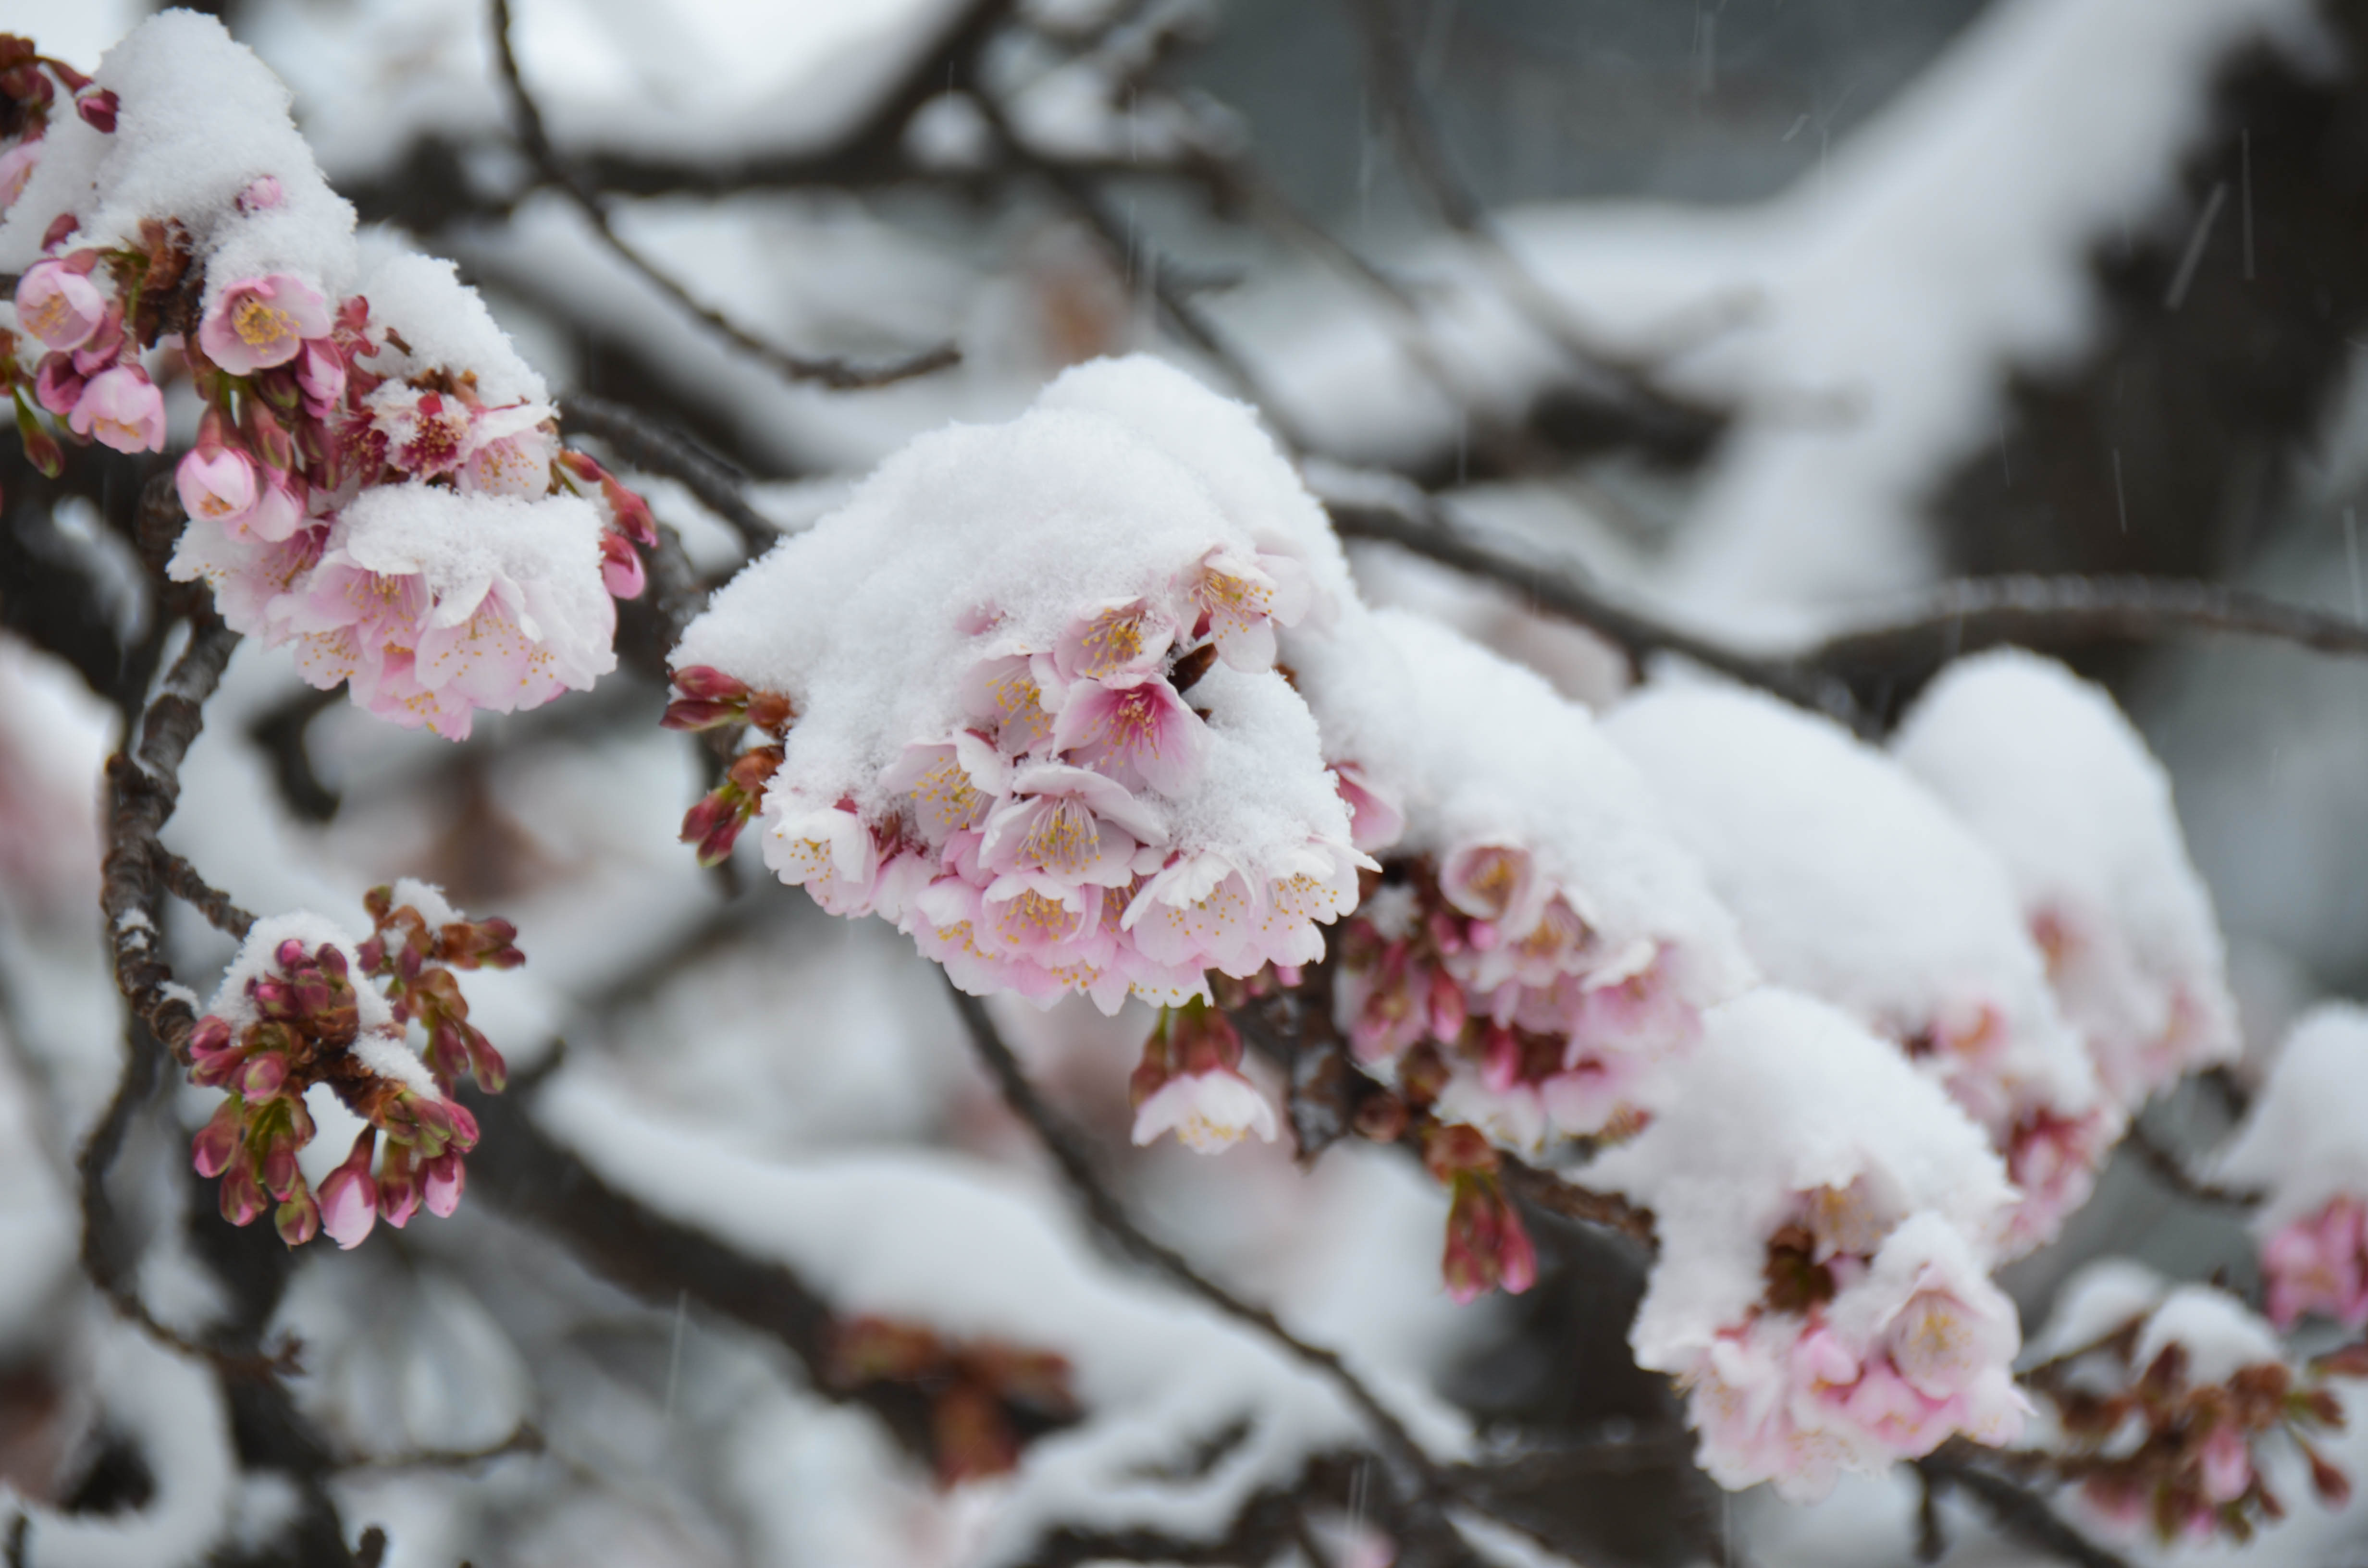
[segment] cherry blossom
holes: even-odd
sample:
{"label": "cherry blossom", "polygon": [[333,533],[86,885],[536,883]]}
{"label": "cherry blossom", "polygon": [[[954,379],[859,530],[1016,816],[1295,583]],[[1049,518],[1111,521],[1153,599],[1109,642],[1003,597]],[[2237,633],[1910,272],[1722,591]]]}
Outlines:
{"label": "cherry blossom", "polygon": [[295,359],[306,340],[324,337],[332,326],[329,304],[316,286],[290,274],[274,273],[265,276],[233,279],[222,285],[199,326],[198,344],[214,363],[232,375],[245,376]]}
{"label": "cherry blossom", "polygon": [[28,268],[17,285],[15,300],[19,324],[52,351],[71,351],[83,346],[97,329],[106,312],[106,298],[85,272],[78,272],[63,261],[47,260]]}
{"label": "cherry blossom", "polygon": [[93,376],[74,405],[68,422],[74,432],[125,453],[164,450],[165,437],[163,394],[137,366],[118,366]]}

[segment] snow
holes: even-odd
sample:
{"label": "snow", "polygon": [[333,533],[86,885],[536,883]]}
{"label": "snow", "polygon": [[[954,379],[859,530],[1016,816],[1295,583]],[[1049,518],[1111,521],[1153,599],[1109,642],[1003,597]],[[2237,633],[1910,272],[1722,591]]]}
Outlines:
{"label": "snow", "polygon": [[[136,243],[142,218],[176,218],[188,229],[208,274],[207,309],[232,281],[273,271],[299,274],[327,292],[349,287],[357,266],[353,209],[331,191],[289,118],[289,92],[260,61],[211,17],[176,9],[150,19],[109,51],[95,74],[99,85],[116,91],[121,103],[116,131],[103,134],[73,114],[58,115],[45,141],[49,146],[24,193],[0,222],[0,268],[18,272],[40,256],[44,233],[56,214],[72,210],[82,222],[77,244]],[[284,197],[278,205],[251,213],[238,212],[237,198],[254,180],[268,175],[279,180]]]}
{"label": "snow", "polygon": [[[1920,527],[1932,478],[1996,440],[2005,372],[2044,372],[2074,360],[2094,339],[2093,260],[2100,247],[2157,226],[2184,237],[2195,216],[2176,207],[2177,177],[2209,123],[2215,66],[2242,42],[2261,39],[2314,61],[2328,57],[2306,0],[2012,0],[1984,8],[1949,51],[1794,187],[1767,203],[1727,209],[1596,200],[1497,214],[1513,252],[1593,339],[1661,367],[1678,389],[1741,409],[1741,420],[1713,462],[1675,549],[1646,582],[1703,629],[1779,643],[1811,632],[1850,600],[1908,591],[1941,570]],[[1218,312],[1234,334],[1261,344],[1260,372],[1318,448],[1349,460],[1394,463],[1452,453],[1463,416],[1508,415],[1564,369],[1558,351],[1506,300],[1482,261],[1445,243],[1398,263],[1426,279],[1425,332],[1451,390],[1442,392],[1384,321],[1312,306],[1306,287],[1278,287]]]}
{"label": "snow", "polygon": [[1947,803],[2004,864],[2025,917],[2044,946],[2054,940],[2055,989],[2067,1018],[2086,1035],[2101,1079],[2125,1108],[2133,1109],[2178,1074],[2233,1059],[2241,1048],[2221,938],[2209,897],[2186,854],[2167,775],[2107,694],[2052,661],[2014,649],[1959,661],[1945,670],[1912,710],[1891,744],[1897,761]]}
{"label": "snow", "polygon": [[1798,993],[1766,986],[1704,1013],[1702,1041],[1676,1072],[1651,1123],[1634,1140],[1600,1153],[1577,1175],[1583,1185],[1622,1193],[1654,1211],[1660,1251],[1631,1337],[1643,1366],[1684,1365],[1725,1326],[1742,1320],[1763,1294],[1768,1239],[1807,1193],[1859,1188],[1876,1213],[1898,1220],[1925,1212],[1939,1217],[1981,1250],[1999,1237],[2012,1195],[2000,1163],[1975,1125],[1930,1081],[1841,1011]]}
{"label": "snow", "polygon": [[2283,1364],[2284,1355],[2278,1337],[2268,1324],[2229,1293],[2207,1285],[2188,1283],[2174,1287],[2148,1318],[2136,1342],[2134,1363],[2140,1369],[2146,1368],[2168,1347],[2176,1344],[2187,1353],[2186,1381],[2192,1387],[2223,1382],[2247,1365]]}
{"label": "snow", "polygon": [[[572,1069],[552,1081],[535,1113],[604,1176],[672,1218],[694,1224],[754,1257],[780,1259],[828,1296],[837,1311],[920,1321],[951,1336],[994,1336],[1056,1350],[1069,1359],[1085,1421],[1036,1441],[1000,1506],[977,1561],[1003,1562],[1054,1521],[1217,1535],[1247,1494],[1293,1469],[1306,1455],[1356,1437],[1360,1422],[1331,1385],[1260,1338],[1190,1301],[1110,1271],[1077,1237],[1062,1204],[996,1168],[940,1153],[860,1152],[759,1162],[721,1152],[700,1129],[668,1120]],[[1452,1451],[1466,1440],[1462,1421],[1405,1380],[1380,1378],[1381,1393],[1434,1451]],[[1204,1476],[1160,1475],[1197,1444],[1247,1417],[1251,1433]]]}
{"label": "snow", "polygon": [[2368,1195],[2368,1010],[2351,1003],[2327,1003],[2314,1008],[2295,1023],[2275,1058],[2246,1119],[2214,1165],[2215,1178],[2227,1184],[2265,1189],[2268,1195],[2252,1221],[2261,1236],[2317,1210],[2338,1195]]}
{"label": "snow", "polygon": [[2154,1269],[2129,1258],[2108,1256],[2086,1264],[2063,1282],[2044,1329],[2026,1345],[2026,1360],[2034,1364],[2057,1358],[2093,1345],[2152,1312],[2168,1292],[2171,1284]]}
{"label": "snow", "polygon": [[1928,1062],[2001,1141],[2021,1114],[2034,1107],[2071,1119],[2108,1110],[2085,1052],[2057,1010],[2003,866],[1922,784],[1837,725],[1757,693],[1680,678],[1656,682],[1611,710],[1603,728],[1645,775],[1680,838],[1702,857],[1713,889],[1738,921],[1747,948],[1771,978],[1832,1002],[1883,1036],[1929,1052]]}
{"label": "snow", "polygon": [[368,368],[375,374],[400,381],[437,369],[473,377],[478,394],[489,407],[518,403],[547,403],[550,394],[545,380],[521,359],[508,335],[495,321],[480,295],[459,281],[452,262],[404,250],[386,248],[382,240],[370,248],[381,251],[356,290],[370,301],[371,325],[391,328],[408,347],[408,353],[389,345],[370,358]]}
{"label": "snow", "polygon": [[1351,764],[1395,796],[1408,817],[1406,832],[1392,852],[1439,858],[1474,845],[1509,845],[1528,849],[1543,878],[1560,888],[1608,951],[1620,951],[1640,942],[1672,949],[1684,970],[1680,989],[1698,1006],[1736,994],[1756,977],[1730,916],[1713,897],[1701,862],[1680,842],[1637,770],[1617,751],[1587,710],[1560,697],[1543,679],[1410,611],[1350,608],[1330,637],[1289,640],[1285,653],[1323,728],[1327,758]]}
{"label": "snow", "polygon": [[393,1016],[384,1000],[363,977],[356,940],[341,924],[306,910],[260,916],[249,931],[218,984],[204,1012],[225,1020],[235,1035],[258,1019],[247,989],[252,982],[281,973],[276,951],[285,940],[299,940],[308,954],[325,945],[342,952],[354,984],[362,1029],[392,1026]]}
{"label": "snow", "polygon": [[24,1506],[28,1521],[24,1559],[28,1568],[184,1568],[199,1561],[230,1528],[236,1481],[227,1413],[219,1383],[209,1369],[158,1346],[130,1324],[117,1322],[97,1327],[94,1390],[108,1419],[133,1441],[154,1483],[154,1494],[136,1511],[113,1515],[58,1513],[41,1506]]}

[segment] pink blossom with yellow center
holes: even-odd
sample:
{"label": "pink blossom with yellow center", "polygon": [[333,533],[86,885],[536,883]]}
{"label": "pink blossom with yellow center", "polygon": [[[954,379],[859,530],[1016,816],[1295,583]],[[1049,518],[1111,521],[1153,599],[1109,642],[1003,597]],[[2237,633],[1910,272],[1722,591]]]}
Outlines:
{"label": "pink blossom with yellow center", "polygon": [[73,270],[60,261],[40,261],[26,271],[17,285],[14,298],[19,324],[51,350],[67,351],[82,347],[97,329],[106,312],[106,297],[86,275]]}
{"label": "pink blossom with yellow center", "polygon": [[207,357],[231,374],[243,376],[295,360],[306,340],[323,337],[331,330],[332,318],[326,301],[316,288],[285,272],[262,277],[236,279],[224,288],[199,324],[199,343]]}

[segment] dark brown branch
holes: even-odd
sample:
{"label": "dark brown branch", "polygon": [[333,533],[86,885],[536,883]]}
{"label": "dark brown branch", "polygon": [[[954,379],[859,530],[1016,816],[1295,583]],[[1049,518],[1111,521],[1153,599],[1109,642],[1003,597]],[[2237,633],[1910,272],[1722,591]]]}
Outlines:
{"label": "dark brown branch", "polygon": [[1790,663],[1747,654],[1679,628],[1620,599],[1572,563],[1543,562],[1496,540],[1484,540],[1430,498],[1409,489],[1402,506],[1335,500],[1327,506],[1335,527],[1343,537],[1383,541],[1522,593],[1536,608],[1592,629],[1620,648],[1637,667],[1655,654],[1676,653],[1724,675],[1855,724],[1860,719],[1857,702],[1839,681]]}
{"label": "dark brown branch", "polygon": [[941,345],[896,362],[862,367],[840,358],[795,355],[758,337],[698,300],[615,231],[602,196],[563,160],[550,140],[537,105],[523,82],[511,42],[511,20],[507,0],[492,0],[493,28],[498,63],[517,114],[523,148],[545,181],[555,187],[583,212],[600,240],[615,255],[680,307],[742,350],[792,382],[815,382],[837,391],[875,388],[947,368],[960,361],[959,350],[951,344]]}
{"label": "dark brown branch", "polygon": [[975,1052],[1012,1111],[1034,1132],[1097,1228],[1126,1254],[1152,1268],[1223,1315],[1247,1325],[1331,1381],[1365,1417],[1410,1495],[1425,1497],[1437,1508],[1446,1500],[1440,1469],[1397,1418],[1334,1351],[1300,1338],[1267,1310],[1244,1301],[1201,1274],[1191,1263],[1137,1227],[1099,1176],[1085,1140],[1042,1097],[1000,1035],[982,1002],[947,983]]}
{"label": "dark brown branch", "polygon": [[2132,1568],[2125,1559],[2097,1545],[2063,1520],[2041,1495],[1969,1458],[1963,1444],[1953,1442],[1914,1464],[1928,1483],[1959,1488],[1979,1502],[2006,1534],[2032,1549],[2080,1568]]}
{"label": "dark brown branch", "polygon": [[730,465],[702,450],[683,435],[620,403],[579,392],[561,399],[562,420],[604,442],[625,464],[677,481],[734,529],[752,557],[770,548],[781,536],[780,528],[748,504],[745,492],[746,477]]}
{"label": "dark brown branch", "polygon": [[2065,648],[2112,642],[2150,642],[2185,631],[2283,641],[2320,653],[2350,656],[2368,655],[2368,625],[2352,619],[2283,602],[2248,590],[2200,583],[2150,578],[2012,575],[1950,582],[1899,613],[1829,637],[1803,655],[1804,661],[1843,676],[1872,670],[1926,672],[1962,653],[2008,642],[2040,648]]}
{"label": "dark brown branch", "polygon": [[1509,1154],[1501,1154],[1503,1179],[1508,1189],[1523,1202],[1569,1219],[1615,1231],[1650,1248],[1657,1245],[1653,1214],[1616,1194],[1601,1193],[1577,1185],[1551,1172],[1532,1166]]}
{"label": "dark brown branch", "polygon": [[753,1259],[705,1233],[676,1222],[602,1179],[578,1155],[543,1132],[514,1088],[510,1094],[495,1097],[464,1089],[461,1095],[479,1122],[482,1139],[469,1155],[470,1192],[562,1244],[588,1269],[654,1306],[672,1309],[684,1295],[703,1308],[770,1337],[799,1358],[810,1387],[825,1397],[865,1406],[878,1415],[907,1452],[926,1461],[931,1454],[929,1399],[915,1386],[884,1381],[849,1390],[828,1378],[833,1310],[827,1301],[800,1277],[780,1264]]}
{"label": "dark brown branch", "polygon": [[2250,1209],[2262,1201],[2264,1194],[2216,1185],[2193,1176],[2181,1154],[2159,1142],[2137,1117],[2132,1119],[2125,1134],[2125,1141],[2157,1178],[2183,1197],[2199,1203],[2242,1209]]}
{"label": "dark brown branch", "polygon": [[159,846],[155,852],[160,881],[165,890],[198,911],[208,922],[224,933],[243,940],[256,917],[232,902],[227,894],[207,882],[183,857]]}

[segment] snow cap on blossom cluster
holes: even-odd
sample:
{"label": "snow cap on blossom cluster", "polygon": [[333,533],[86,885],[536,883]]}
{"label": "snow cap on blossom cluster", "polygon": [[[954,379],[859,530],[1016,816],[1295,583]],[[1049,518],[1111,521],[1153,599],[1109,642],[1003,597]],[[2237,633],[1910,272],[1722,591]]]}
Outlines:
{"label": "snow cap on blossom cluster", "polygon": [[2283,1326],[2311,1312],[2356,1329],[2368,1324],[2368,1008],[2335,1002],[2313,1009],[2293,1026],[2246,1118],[2214,1165],[2218,1181],[2260,1189],[2265,1196],[2251,1222],[2260,1240],[2269,1315]]}
{"label": "snow cap on blossom cluster", "polygon": [[2016,1434],[2025,1407],[2010,1378],[2020,1335],[2013,1306],[1986,1277],[2013,1197],[2001,1165],[1978,1129],[1930,1082],[1841,1011],[1799,994],[1765,987],[1707,1012],[1700,1047],[1683,1064],[1658,1116],[1635,1138],[1598,1156],[1582,1173],[1588,1186],[1620,1191],[1654,1210],[1659,1250],[1630,1338],[1640,1366],[1674,1374],[1688,1390],[1704,1469],[1731,1489],[1768,1481],[1794,1500],[1822,1496],[1840,1471],[1873,1472],[1930,1449],[1954,1432],[1998,1443]]}
{"label": "snow cap on blossom cluster", "polygon": [[2184,1073],[2234,1058],[2242,1045],[2225,971],[2225,949],[2208,895],[2187,854],[2164,770],[2110,696],[2056,663],[2019,650],[2000,650],[1954,663],[1924,693],[1892,742],[1898,761],[1943,800],[2003,861],[2067,1020],[2084,1035],[2103,1086],[2131,1111]]}
{"label": "snow cap on blossom cluster", "polygon": [[[1288,520],[1268,527],[1258,503],[1207,481],[1230,461],[1272,460],[1271,445],[1247,421],[1189,465],[1070,386],[1006,426],[953,427],[916,439],[866,481],[844,507],[744,570],[689,630],[676,653],[677,683],[687,692],[746,687],[786,702],[779,762],[757,771],[768,863],[836,914],[882,914],[974,994],[1009,989],[1047,1004],[1074,989],[1112,1010],[1130,990],[1164,1003],[1203,994],[1210,967],[1238,977],[1320,957],[1325,924],[1354,906],[1360,858],[1306,706],[1273,665],[1276,629],[1320,618],[1319,589]],[[1177,378],[1177,397],[1219,401]]]}
{"label": "snow cap on blossom cluster", "polygon": [[[171,336],[174,292],[204,282],[185,358],[203,414],[176,477],[188,523],[170,565],[176,579],[208,581],[229,624],[272,645],[297,641],[303,675],[396,722],[464,737],[473,710],[531,707],[613,668],[614,597],[634,597],[643,583],[638,548],[655,542],[645,507],[582,454],[562,453],[549,392],[448,264],[356,241],[354,210],[330,190],[289,117],[288,91],[213,19],[176,10],[149,19],[108,53],[97,76],[120,100],[113,129],[60,123],[40,168],[0,227],[0,253],[20,272],[16,318],[40,364],[15,369],[71,434],[130,450],[164,449],[164,402],[140,351]],[[50,438],[28,425],[28,452]]]}
{"label": "snow cap on blossom cluster", "polygon": [[1419,615],[1350,606],[1330,637],[1292,641],[1286,653],[1360,810],[1360,847],[1387,851],[1397,864],[1343,940],[1342,1023],[1360,1061],[1377,1069],[1426,1040],[1452,1051],[1440,1114],[1528,1152],[1549,1133],[1596,1134],[1634,1106],[1656,1064],[1691,1043],[1701,1009],[1736,995],[1757,977],[1730,917],[1713,897],[1699,861],[1672,836],[1637,772],[1601,735],[1590,715],[1530,673]]}
{"label": "snow cap on blossom cluster", "polygon": [[1688,678],[1657,684],[1620,705],[1606,720],[1606,732],[1648,778],[1679,835],[1703,857],[1713,890],[1738,920],[1746,945],[1771,979],[1829,1001],[1903,1048],[1988,1131],[2023,1195],[2007,1246],[2009,1256],[2047,1241],[2085,1198],[2123,1121],[2049,991],[2045,970],[2000,862],[1921,783],[1834,723],[1759,694]]}

